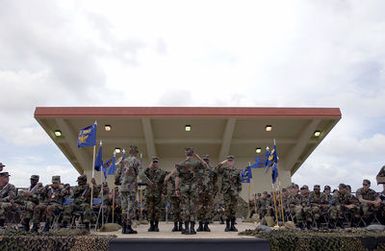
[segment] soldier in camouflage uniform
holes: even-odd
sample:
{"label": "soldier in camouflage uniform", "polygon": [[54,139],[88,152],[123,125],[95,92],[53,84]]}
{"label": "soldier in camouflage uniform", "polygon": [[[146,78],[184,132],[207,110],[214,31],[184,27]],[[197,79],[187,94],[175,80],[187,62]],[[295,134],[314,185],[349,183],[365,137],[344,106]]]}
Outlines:
{"label": "soldier in camouflage uniform", "polygon": [[264,191],[259,198],[257,202],[257,206],[258,210],[259,220],[263,223],[261,224],[266,224],[265,217],[266,216],[272,216],[271,209],[272,207],[272,203],[271,198],[267,191]]}
{"label": "soldier in camouflage uniform", "polygon": [[301,187],[300,192],[301,201],[300,203],[302,207],[302,215],[304,220],[303,225],[304,223],[303,227],[311,228],[313,221],[313,217],[310,203],[309,198],[310,194],[309,189],[307,185],[305,185]]}
{"label": "soldier in camouflage uniform", "polygon": [[132,220],[135,219],[135,208],[134,208],[138,186],[137,181],[137,177],[141,168],[141,162],[137,156],[138,152],[138,148],[135,146],[130,146],[129,156],[119,163],[115,176],[115,185],[120,185],[120,190],[119,188],[121,202],[122,214],[122,234],[135,234],[138,232],[132,229]]}
{"label": "soldier in camouflage uniform", "polygon": [[173,216],[174,226],[172,230],[172,232],[176,232],[184,230],[183,229],[183,223],[181,218],[180,197],[176,196],[175,181],[176,173],[176,169],[175,169],[165,177],[165,181],[167,192],[167,196],[169,201],[171,205],[171,213]]}
{"label": "soldier in camouflage uniform", "polygon": [[236,214],[237,204],[240,190],[241,191],[242,187],[240,175],[240,170],[236,169],[234,161],[234,156],[230,155],[224,161],[220,162],[216,168],[216,172],[222,175],[222,184],[221,191],[223,195],[225,207],[226,225],[225,231],[235,231],[233,232],[239,231],[235,227]]}
{"label": "soldier in camouflage uniform", "polygon": [[370,223],[372,216],[377,213],[381,205],[381,200],[377,193],[374,190],[370,189],[371,182],[369,180],[365,179],[363,181],[363,187],[358,189],[356,192],[356,196],[361,204],[361,210],[366,222]]}
{"label": "soldier in camouflage uniform", "polygon": [[[39,183],[39,176],[37,175],[32,175],[30,179],[30,187],[25,191],[24,191],[22,196],[20,195],[22,201],[24,205],[24,207],[21,214],[21,219],[22,229],[25,231],[29,231],[30,227],[30,220],[32,219],[34,208],[39,204],[39,200],[41,197],[41,192],[43,187],[42,183]],[[20,190],[19,193],[21,192]]]}
{"label": "soldier in camouflage uniform", "polygon": [[199,222],[199,226],[197,231],[201,231],[210,232],[210,230],[208,226],[209,222],[212,218],[213,206],[213,200],[217,192],[216,183],[217,176],[212,168],[209,163],[209,155],[204,155],[202,160],[198,155],[194,155],[201,161],[202,165],[200,165],[196,173],[197,187],[197,218]]}
{"label": "soldier in camouflage uniform", "polygon": [[45,212],[46,219],[44,228],[43,232],[48,232],[53,222],[54,216],[58,216],[61,211],[63,210],[63,189],[64,187],[60,180],[60,176],[53,176],[52,179],[52,184],[49,186],[45,187],[47,198],[46,202],[47,204]]}
{"label": "soldier in camouflage uniform", "polygon": [[0,175],[0,228],[4,226],[6,213],[13,209],[14,208],[13,203],[13,201],[16,196],[16,190],[15,186],[9,183],[9,176],[10,176],[8,172],[1,172]]}
{"label": "soldier in camouflage uniform", "polygon": [[287,199],[286,206],[287,204],[289,214],[289,218],[293,219],[297,226],[303,226],[303,217],[301,201],[301,195],[297,192],[299,192],[299,187],[297,184],[294,184],[290,187],[289,191],[289,195]]}
{"label": "soldier in camouflage uniform", "polygon": [[[77,179],[78,185],[73,187],[72,191],[73,197],[73,204],[65,205],[64,208],[63,225],[65,228],[67,224],[71,222],[72,216],[74,214],[78,214],[81,218],[82,222],[85,226],[86,230],[89,230],[90,224],[93,218],[93,214],[91,206],[91,188],[87,181],[87,175],[80,175]],[[97,186],[94,177],[91,181],[93,188],[94,192],[94,196],[97,197],[100,191],[100,186]],[[63,191],[63,197],[64,195],[64,190]]]}
{"label": "soldier in camouflage uniform", "polygon": [[198,160],[194,158],[194,150],[191,148],[185,148],[185,153],[186,159],[179,163],[175,165],[176,169],[176,180],[175,178],[176,196],[180,197],[181,203],[181,217],[185,224],[185,228],[182,230],[182,234],[196,234],[194,227],[195,227],[196,213],[196,174],[197,170],[201,167],[202,163]]}
{"label": "soldier in camouflage uniform", "polygon": [[325,200],[323,199],[324,195],[322,194],[320,189],[320,185],[314,185],[313,190],[310,194],[309,197],[309,201],[311,208],[311,212],[313,217],[314,223],[318,226],[320,225],[321,215],[322,215],[321,210],[321,204],[324,203]]}
{"label": "soldier in camouflage uniform", "polygon": [[166,174],[166,172],[159,168],[159,157],[153,157],[150,165],[141,172],[140,177],[143,182],[147,184],[145,191],[145,202],[147,210],[148,219],[150,222],[150,228],[147,230],[150,232],[159,232],[159,225],[158,227],[160,217],[162,202],[161,204],[164,185],[164,181]]}

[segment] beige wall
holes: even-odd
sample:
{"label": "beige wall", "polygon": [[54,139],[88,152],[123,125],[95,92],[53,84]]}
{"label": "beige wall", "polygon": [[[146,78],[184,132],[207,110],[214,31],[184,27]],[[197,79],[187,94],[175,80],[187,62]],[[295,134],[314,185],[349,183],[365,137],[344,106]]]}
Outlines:
{"label": "beige wall", "polygon": [[[247,201],[248,196],[257,193],[265,191],[272,191],[271,178],[271,170],[267,170],[266,174],[264,168],[259,168],[257,169],[252,169],[252,173],[253,177],[249,185],[246,183],[242,185],[241,197]],[[291,180],[290,171],[283,170],[284,161],[282,159],[282,165],[280,162],[279,171],[279,183],[281,187],[285,187],[291,184]],[[175,164],[184,159],[182,158],[175,158],[173,159],[160,159],[160,167],[164,170],[171,171],[174,167]],[[237,159],[236,162],[236,168],[243,168],[247,166],[249,162],[249,159]],[[114,180],[113,176],[108,176],[107,180],[110,187],[114,186]],[[100,172],[95,172],[95,177],[98,184],[100,183]],[[149,164],[149,160],[143,158],[142,162],[142,166],[146,166]],[[216,159],[211,161],[211,165],[214,166],[219,162]],[[86,171],[85,174],[89,177],[93,176],[92,175],[91,171]],[[91,179],[88,177],[88,181]]]}

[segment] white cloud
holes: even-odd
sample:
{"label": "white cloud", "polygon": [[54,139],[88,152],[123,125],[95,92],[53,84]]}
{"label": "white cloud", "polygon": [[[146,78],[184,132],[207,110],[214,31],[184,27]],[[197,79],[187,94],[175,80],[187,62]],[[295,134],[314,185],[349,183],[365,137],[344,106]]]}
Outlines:
{"label": "white cloud", "polygon": [[[164,105],[215,106],[302,106],[340,107],[343,115],[342,120],[296,174],[293,179],[300,183],[329,183],[334,185],[342,181],[358,187],[363,177],[373,177],[383,163],[385,124],[385,21],[383,1],[358,2],[352,1],[327,2],[323,1],[260,2],[252,1],[135,1],[109,2],[93,1],[2,1],[0,5],[0,101],[0,140],[11,147],[24,146],[31,151],[37,146],[55,147],[33,118],[34,106],[87,105],[145,106]],[[46,161],[40,164],[51,177],[57,169],[67,178],[66,164],[61,155],[51,159],[42,153]],[[13,177],[20,185],[26,176],[24,169],[29,162],[21,163],[5,156],[1,161],[12,167]],[[42,170],[33,165],[34,171]],[[23,139],[28,139],[28,147]]]}

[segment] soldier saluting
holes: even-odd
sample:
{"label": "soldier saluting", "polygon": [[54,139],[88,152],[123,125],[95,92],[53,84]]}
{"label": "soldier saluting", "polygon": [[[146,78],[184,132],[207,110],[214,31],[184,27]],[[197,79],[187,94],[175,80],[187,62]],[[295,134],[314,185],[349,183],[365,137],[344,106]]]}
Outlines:
{"label": "soldier saluting", "polygon": [[135,234],[138,232],[132,229],[132,222],[135,217],[135,202],[138,185],[137,182],[137,177],[141,168],[141,162],[137,156],[139,152],[137,146],[131,145],[129,150],[128,155],[125,159],[120,162],[115,175],[115,185],[120,185],[119,191],[120,195],[121,202],[122,216],[122,234]]}

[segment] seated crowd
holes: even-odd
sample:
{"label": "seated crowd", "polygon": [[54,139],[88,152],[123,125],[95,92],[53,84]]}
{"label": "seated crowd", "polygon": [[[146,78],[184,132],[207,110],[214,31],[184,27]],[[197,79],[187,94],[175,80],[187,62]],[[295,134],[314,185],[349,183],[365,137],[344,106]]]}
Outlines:
{"label": "seated crowd", "polygon": [[[359,227],[363,227],[374,223],[385,224],[385,184],[383,192],[378,193],[370,188],[371,182],[364,178],[362,186],[353,195],[350,185],[343,184],[339,184],[338,189],[331,190],[331,186],[325,185],[322,192],[320,185],[314,185],[313,190],[311,192],[306,184],[300,188],[297,184],[293,184],[287,188],[283,188],[279,193],[272,194],[265,191],[261,194],[256,194],[253,200],[249,200],[250,214],[251,218],[255,213],[262,224],[268,224],[275,223],[277,216],[279,221],[293,221],[297,227],[313,229],[314,228]],[[282,219],[282,213],[283,211],[284,219]]]}

